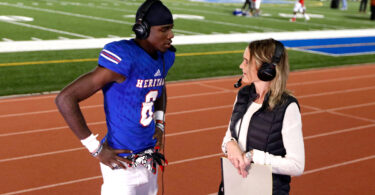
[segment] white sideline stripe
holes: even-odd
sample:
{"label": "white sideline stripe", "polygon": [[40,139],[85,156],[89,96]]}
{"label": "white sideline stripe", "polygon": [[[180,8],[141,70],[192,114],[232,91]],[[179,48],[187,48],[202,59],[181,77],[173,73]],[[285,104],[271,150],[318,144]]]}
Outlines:
{"label": "white sideline stripe", "polygon": [[315,169],[306,171],[302,174],[305,175],[317,172],[322,171],[329,169],[338,167],[347,165],[363,161],[368,160],[374,159],[375,157],[375,155],[370,155],[372,156],[362,157],[364,158],[355,159],[350,161],[346,161],[346,162],[334,164],[329,166],[325,166],[320,168]]}
{"label": "white sideline stripe", "polygon": [[[279,40],[291,40],[325,38],[352,37],[371,36],[375,36],[375,29],[352,29],[350,30],[321,30],[307,31],[285,32],[272,32],[250,33],[226,34],[195,35],[189,35],[175,36],[173,40],[173,45],[198,44],[207,44],[230,43],[249,42],[260,39],[273,38]],[[54,40],[30,41],[0,42],[0,53],[11,52],[36,51],[53,50],[80,49],[84,49],[103,48],[104,45],[109,42],[125,39],[131,39],[128,37],[121,38],[107,38],[85,39],[78,39],[66,41],[67,40]],[[100,20],[115,22],[120,23],[124,23],[123,21],[119,21],[101,18]],[[189,31],[175,30],[173,31],[186,33]],[[77,14],[73,14],[74,16],[79,15],[79,17],[89,17]]]}
{"label": "white sideline stripe", "polygon": [[[4,22],[9,23],[16,25],[22,26],[30,28],[32,28],[45,31],[51,32],[68,35],[77,37],[82,38],[90,39],[93,38],[93,37],[80,34],[63,31],[55,29],[48,28],[40,26],[28,24],[18,22],[10,21],[0,20],[0,22]],[[30,41],[37,42],[42,42],[45,40],[35,39]],[[6,49],[7,48],[3,48],[2,50]],[[63,41],[65,41],[64,39]],[[14,43],[16,43],[15,41]]]}

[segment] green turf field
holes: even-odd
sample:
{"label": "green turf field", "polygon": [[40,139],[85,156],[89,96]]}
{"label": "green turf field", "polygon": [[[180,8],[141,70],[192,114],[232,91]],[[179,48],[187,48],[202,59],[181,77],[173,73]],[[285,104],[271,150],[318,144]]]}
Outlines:
{"label": "green turf field", "polygon": [[[8,21],[0,20],[0,41],[21,41],[67,39],[97,38],[116,37],[132,37],[131,27],[133,23],[136,10],[142,1],[118,0],[66,0],[62,1],[52,0],[0,0],[0,16],[23,16],[34,19],[31,21]],[[224,4],[193,2],[185,0],[162,0],[175,14],[203,16],[205,20],[183,19],[175,19],[175,36],[184,35],[209,34],[223,33],[274,32],[310,30],[321,30],[362,29],[375,28],[375,22],[369,20],[369,14],[358,14],[359,2],[348,1],[348,11],[334,10],[329,8],[330,1],[306,0],[307,12],[325,18],[312,18],[306,23],[302,18],[293,23],[289,22],[289,18],[280,17],[280,13],[291,14],[294,4],[262,4],[261,9],[264,16],[255,18],[251,17],[237,17],[232,15],[233,10],[242,6],[242,4]],[[81,74],[94,68],[100,49],[85,49],[81,50],[43,51],[28,52],[0,53],[0,96],[16,94],[36,93],[59,90],[68,83]],[[248,43],[227,43],[225,44],[186,45],[178,45],[176,61],[168,76],[167,81],[220,76],[241,74],[238,66],[242,58],[242,52],[225,52],[243,50]],[[375,54],[367,55],[334,57],[289,50],[291,70],[351,64],[371,63],[375,62]],[[205,52],[218,51],[222,54],[205,54]],[[200,51],[202,55],[195,55]]]}

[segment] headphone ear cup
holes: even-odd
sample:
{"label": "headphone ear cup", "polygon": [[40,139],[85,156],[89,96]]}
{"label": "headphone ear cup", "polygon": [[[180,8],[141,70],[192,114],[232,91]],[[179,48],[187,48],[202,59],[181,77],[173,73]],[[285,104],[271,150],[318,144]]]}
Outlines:
{"label": "headphone ear cup", "polygon": [[274,64],[267,63],[263,63],[261,67],[259,69],[257,73],[258,78],[263,81],[270,81],[274,79],[276,75],[276,68]]}
{"label": "headphone ear cup", "polygon": [[141,39],[146,39],[149,35],[150,30],[148,25],[147,22],[140,22],[142,23],[138,23],[134,24],[132,29],[135,34],[136,34],[136,38]]}

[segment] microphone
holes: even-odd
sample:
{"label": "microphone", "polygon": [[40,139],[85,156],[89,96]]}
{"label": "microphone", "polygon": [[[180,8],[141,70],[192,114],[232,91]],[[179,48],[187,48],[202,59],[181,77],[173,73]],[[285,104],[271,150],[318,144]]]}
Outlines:
{"label": "microphone", "polygon": [[235,88],[237,88],[241,87],[242,83],[242,76],[234,85]]}

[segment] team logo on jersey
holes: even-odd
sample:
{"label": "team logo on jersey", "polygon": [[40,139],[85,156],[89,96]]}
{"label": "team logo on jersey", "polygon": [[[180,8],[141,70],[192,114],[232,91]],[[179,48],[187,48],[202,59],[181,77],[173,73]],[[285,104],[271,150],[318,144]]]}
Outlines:
{"label": "team logo on jersey", "polygon": [[148,88],[162,86],[164,85],[164,79],[162,78],[158,78],[160,79],[138,79],[137,82],[136,87],[139,88]]}
{"label": "team logo on jersey", "polygon": [[105,49],[104,48],[100,54],[100,56],[101,56],[110,61],[116,64],[120,63],[122,59],[118,56],[115,54]]}
{"label": "team logo on jersey", "polygon": [[154,77],[162,76],[161,75],[160,69],[159,68],[156,73],[155,72]]}

